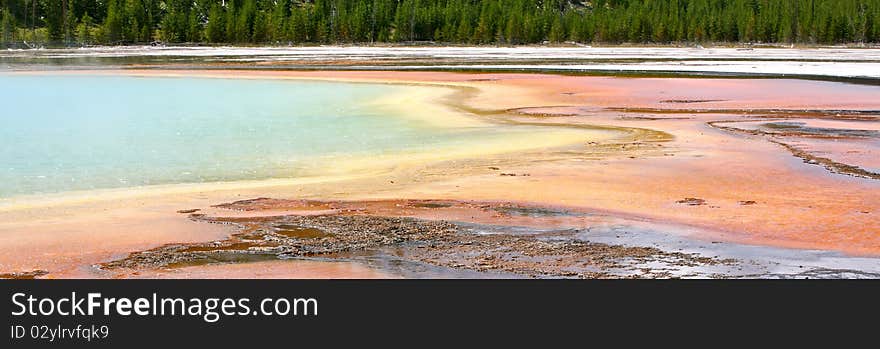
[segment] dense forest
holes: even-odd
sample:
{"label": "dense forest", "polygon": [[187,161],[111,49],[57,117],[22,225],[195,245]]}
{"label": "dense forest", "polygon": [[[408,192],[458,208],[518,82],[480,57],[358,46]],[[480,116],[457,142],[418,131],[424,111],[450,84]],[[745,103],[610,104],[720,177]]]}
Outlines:
{"label": "dense forest", "polygon": [[586,43],[675,43],[698,42],[734,43],[803,43],[807,44],[876,43],[880,40],[880,0],[480,0],[0,0],[0,27],[4,45],[34,44],[71,45],[168,43],[271,44],[406,42],[426,41],[461,44],[521,44],[573,42]]}

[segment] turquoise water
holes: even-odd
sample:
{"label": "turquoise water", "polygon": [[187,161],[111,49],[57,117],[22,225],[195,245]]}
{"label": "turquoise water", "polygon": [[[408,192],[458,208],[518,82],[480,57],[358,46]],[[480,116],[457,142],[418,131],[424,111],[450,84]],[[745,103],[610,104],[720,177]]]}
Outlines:
{"label": "turquoise water", "polygon": [[399,86],[269,80],[186,78],[147,78],[112,76],[52,76],[0,75],[0,197],[80,190],[166,184],[298,177],[313,164],[313,159],[341,154],[380,154],[403,150],[426,149],[469,137],[467,132],[432,127],[412,118],[399,117],[365,106],[366,102],[404,88]]}

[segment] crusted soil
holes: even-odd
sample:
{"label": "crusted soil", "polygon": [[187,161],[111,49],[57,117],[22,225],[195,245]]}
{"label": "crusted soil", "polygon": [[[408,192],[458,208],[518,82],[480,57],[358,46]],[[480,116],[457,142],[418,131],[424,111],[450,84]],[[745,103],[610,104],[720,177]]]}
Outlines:
{"label": "crusted soil", "polygon": [[48,274],[48,272],[44,270],[31,270],[33,271],[14,272],[8,273],[4,273],[0,274],[0,279],[35,279]]}
{"label": "crusted soil", "polygon": [[[224,208],[244,212],[283,208],[306,209],[305,213],[265,217],[210,217],[203,214],[190,214],[191,219],[219,224],[234,224],[240,231],[225,240],[193,244],[173,244],[150,250],[133,253],[126,258],[99,265],[104,269],[170,268],[206,264],[297,258],[344,259],[347,253],[368,251],[390,247],[397,248],[399,258],[449,268],[486,272],[514,274],[529,277],[606,278],[639,277],[670,277],[669,272],[645,267],[655,261],[673,266],[689,267],[735,263],[731,260],[722,260],[691,254],[665,251],[652,247],[638,247],[589,242],[575,239],[578,229],[532,230],[515,227],[372,214],[355,202],[332,202],[259,198],[220,205]],[[569,215],[574,213],[547,208],[513,206],[508,204],[477,204],[448,201],[410,201],[405,206],[422,210],[463,209],[482,210],[493,214],[538,217]],[[308,214],[309,210],[332,209],[331,214]]]}

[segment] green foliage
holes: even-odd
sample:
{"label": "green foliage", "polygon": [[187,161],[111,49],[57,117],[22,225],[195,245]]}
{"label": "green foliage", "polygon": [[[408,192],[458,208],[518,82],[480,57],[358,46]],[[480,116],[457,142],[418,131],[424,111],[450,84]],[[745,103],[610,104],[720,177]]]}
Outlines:
{"label": "green foliage", "polygon": [[42,0],[43,18],[46,27],[48,31],[50,41],[60,41],[64,39],[65,30],[64,29],[64,19],[63,15],[64,9],[62,0]]}
{"label": "green foliage", "polygon": [[226,41],[226,14],[221,5],[214,3],[209,12],[208,18],[205,30],[205,36],[208,42],[215,43],[221,43]]}
{"label": "green foliage", "polygon": [[[623,43],[740,42],[830,44],[841,43],[877,43],[880,39],[880,0],[511,0],[0,0],[3,40],[8,42],[19,29],[35,29],[28,34],[16,36],[16,40],[44,38],[49,41],[73,40],[113,44],[138,44],[158,39],[170,42],[201,42],[238,44],[343,43],[433,41],[472,44],[529,44],[546,42]],[[84,24],[83,19],[88,13],[90,21],[99,25]]]}
{"label": "green foliage", "polygon": [[124,9],[122,3],[123,0],[108,0],[107,13],[104,22],[102,40],[107,43],[119,43],[123,41],[125,32],[124,23]]}
{"label": "green foliage", "polygon": [[93,19],[86,12],[79,22],[76,27],[76,39],[79,43],[87,45],[92,43],[93,39],[92,30],[94,23]]}
{"label": "green foliage", "polygon": [[13,22],[14,19],[9,9],[5,7],[2,11],[2,18],[0,18],[0,42],[6,43],[14,41],[14,28],[15,26]]}

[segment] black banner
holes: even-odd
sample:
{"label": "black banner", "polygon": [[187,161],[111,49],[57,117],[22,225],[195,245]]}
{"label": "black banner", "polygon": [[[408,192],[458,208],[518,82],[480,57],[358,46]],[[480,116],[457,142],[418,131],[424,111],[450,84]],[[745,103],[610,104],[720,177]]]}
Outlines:
{"label": "black banner", "polygon": [[814,335],[842,328],[853,334],[872,333],[873,322],[860,321],[860,314],[878,315],[880,283],[873,281],[758,281],[496,280],[176,280],[13,280],[0,282],[6,342],[14,347],[75,345],[79,347],[145,345],[245,346],[274,343],[295,347],[300,344],[380,343],[415,337],[427,342],[453,344],[473,337],[507,344],[527,339],[551,342],[559,339],[583,337],[584,341],[621,332],[663,338],[690,333],[733,335],[764,333],[784,334],[783,329]]}

